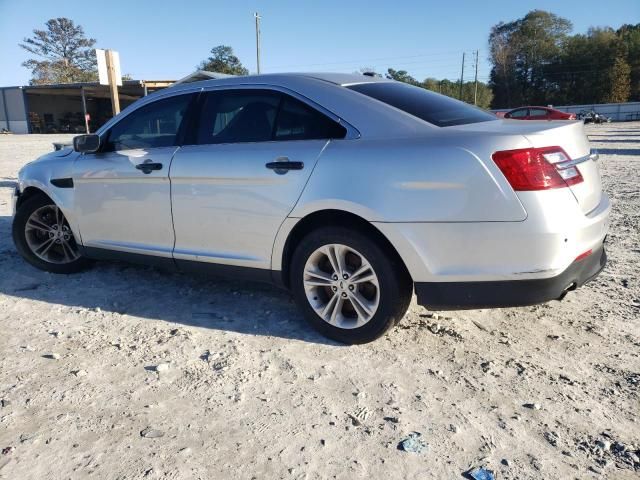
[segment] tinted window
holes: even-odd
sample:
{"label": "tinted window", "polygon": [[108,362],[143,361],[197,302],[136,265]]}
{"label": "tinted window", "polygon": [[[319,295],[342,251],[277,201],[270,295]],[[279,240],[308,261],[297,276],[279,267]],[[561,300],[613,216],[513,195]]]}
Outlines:
{"label": "tinted window", "polygon": [[346,87],[381,101],[437,126],[443,127],[496,120],[495,116],[480,109],[449,97],[432,92],[426,89],[398,82],[378,82],[353,85]]}
{"label": "tinted window", "polygon": [[510,113],[510,118],[519,118],[526,117],[528,114],[528,109],[517,109],[519,110],[515,110]]}
{"label": "tinted window", "polygon": [[268,141],[272,139],[276,116],[280,100],[280,95],[275,93],[260,91],[243,90],[241,91],[229,91],[213,92],[206,94],[202,109],[198,130],[197,143],[206,144]]}
{"label": "tinted window", "polygon": [[544,109],[540,109],[532,108],[528,110],[530,111],[529,115],[532,116],[546,116],[548,113],[548,111]]}
{"label": "tinted window", "polygon": [[112,127],[110,131],[106,147],[107,151],[141,148],[151,148],[172,146],[176,144],[177,135],[190,102],[192,95],[179,95],[151,103],[140,108],[127,116]]}
{"label": "tinted window", "polygon": [[323,114],[303,103],[288,96],[284,96],[277,118],[274,140],[291,140],[314,139],[343,138],[346,134],[346,129]]}
{"label": "tinted window", "polygon": [[346,129],[323,114],[303,103],[287,95],[272,91],[258,90],[240,90],[234,91],[225,90],[207,93],[203,102],[196,142],[200,144],[234,143],[335,138],[344,138]]}

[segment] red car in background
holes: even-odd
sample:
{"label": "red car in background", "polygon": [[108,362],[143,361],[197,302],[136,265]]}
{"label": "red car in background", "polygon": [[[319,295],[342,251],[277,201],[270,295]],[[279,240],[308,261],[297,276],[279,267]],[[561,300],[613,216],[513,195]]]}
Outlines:
{"label": "red car in background", "polygon": [[505,113],[503,117],[507,119],[530,120],[575,120],[577,115],[561,111],[548,107],[530,106],[525,107],[520,107]]}

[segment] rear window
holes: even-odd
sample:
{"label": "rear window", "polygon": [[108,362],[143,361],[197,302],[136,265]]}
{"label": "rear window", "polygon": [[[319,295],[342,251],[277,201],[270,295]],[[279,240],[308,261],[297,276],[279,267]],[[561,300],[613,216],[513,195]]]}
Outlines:
{"label": "rear window", "polygon": [[383,102],[430,123],[440,127],[468,124],[496,120],[496,116],[471,105],[431,91],[399,82],[361,83],[346,87]]}

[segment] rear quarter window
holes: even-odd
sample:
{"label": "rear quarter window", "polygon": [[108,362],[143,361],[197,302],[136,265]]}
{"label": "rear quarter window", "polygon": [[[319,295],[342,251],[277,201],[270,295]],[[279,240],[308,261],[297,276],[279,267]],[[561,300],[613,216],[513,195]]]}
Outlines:
{"label": "rear quarter window", "polygon": [[455,99],[418,87],[399,82],[374,82],[346,86],[347,88],[363,94],[392,106],[434,125],[441,127],[477,123],[486,121],[497,120],[496,116],[480,109]]}

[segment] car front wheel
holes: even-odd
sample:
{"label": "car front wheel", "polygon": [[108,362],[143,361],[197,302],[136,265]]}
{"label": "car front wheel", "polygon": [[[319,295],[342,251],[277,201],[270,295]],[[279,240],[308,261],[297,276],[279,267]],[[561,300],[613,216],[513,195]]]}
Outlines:
{"label": "car front wheel", "polygon": [[398,260],[388,253],[383,246],[360,231],[339,227],[326,227],[312,232],[303,239],[295,250],[291,266],[291,287],[295,298],[310,324],[324,335],[342,343],[353,344],[370,342],[380,337],[404,316],[411,300],[412,286],[410,278]]}
{"label": "car front wheel", "polygon": [[54,273],[72,273],[84,269],[87,265],[87,260],[81,256],[79,248],[69,224],[60,208],[46,196],[38,195],[26,199],[17,210],[13,223],[13,237],[17,250],[27,262],[40,269]]}

